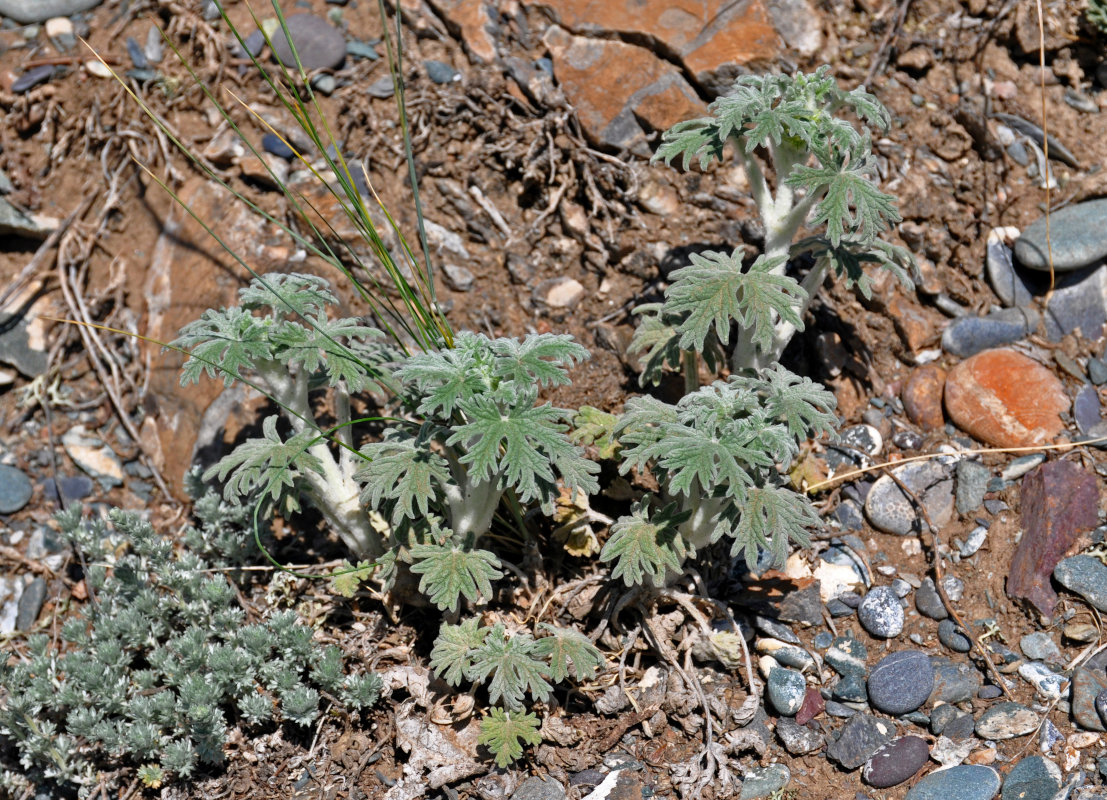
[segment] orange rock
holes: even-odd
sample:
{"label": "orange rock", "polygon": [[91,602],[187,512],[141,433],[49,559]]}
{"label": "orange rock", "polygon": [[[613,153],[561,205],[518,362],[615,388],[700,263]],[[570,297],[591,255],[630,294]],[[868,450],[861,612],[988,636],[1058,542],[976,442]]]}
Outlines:
{"label": "orange rock", "polygon": [[936,365],[928,364],[914,370],[902,389],[902,399],[908,418],[925,430],[932,431],[941,428],[945,422],[942,407],[942,397],[947,373]]}
{"label": "orange rock", "polygon": [[1028,357],[1010,349],[995,349],[979,353],[959,364],[950,371],[945,384],[945,402],[947,411],[955,424],[979,440],[998,447],[1032,446],[1049,442],[1059,435],[1065,426],[1059,415],[1069,410],[1070,402],[1059,379],[1048,369]]}
{"label": "orange rock", "polygon": [[497,3],[486,0],[437,0],[435,5],[446,21],[448,27],[455,29],[465,46],[471,61],[484,64],[491,64],[497,56],[497,48],[496,44],[499,33]]}

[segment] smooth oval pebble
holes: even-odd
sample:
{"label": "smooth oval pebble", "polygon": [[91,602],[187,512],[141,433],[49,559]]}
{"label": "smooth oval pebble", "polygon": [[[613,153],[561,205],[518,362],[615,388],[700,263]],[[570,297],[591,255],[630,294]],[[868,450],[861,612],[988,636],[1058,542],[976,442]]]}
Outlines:
{"label": "smooth oval pebble", "polygon": [[1036,731],[1040,721],[1037,713],[1023,705],[1012,702],[1003,702],[992,706],[983,713],[976,723],[976,734],[982,738],[997,741],[1023,736]]}
{"label": "smooth oval pebble", "polygon": [[1032,308],[1015,307],[1000,310],[983,317],[965,316],[950,322],[944,330],[941,341],[943,350],[956,356],[963,357],[971,356],[981,351],[1017,342],[1036,330],[1041,316]]}
{"label": "smooth oval pebble", "polygon": [[915,605],[920,614],[934,620],[942,620],[948,618],[948,613],[932,579],[927,576],[915,594]]}
{"label": "smooth oval pebble", "polygon": [[40,576],[35,578],[24,590],[18,602],[17,609],[16,630],[25,631],[30,631],[36,621],[44,603],[47,592],[47,585],[45,579]]}
{"label": "smooth oval pebble", "polygon": [[906,795],[905,800],[991,800],[1000,789],[1000,778],[997,772],[990,767],[974,765],[960,765],[926,775],[916,783]]}
{"label": "smooth oval pebble", "polygon": [[[949,521],[953,510],[953,483],[947,467],[936,461],[921,461],[894,468],[893,473],[924,506],[933,523],[940,526]],[[883,475],[875,482],[867,495],[864,508],[871,524],[882,532],[905,536],[920,529],[921,523],[914,502],[889,475]]]}
{"label": "smooth oval pebble", "polygon": [[890,587],[874,587],[867,593],[858,608],[858,618],[863,628],[872,636],[882,638],[891,638],[901,634],[904,624],[904,612],[899,599]]}
{"label": "smooth oval pebble", "polygon": [[788,784],[791,778],[790,770],[784,764],[776,763],[765,767],[755,768],[746,773],[743,779],[739,800],[760,800],[774,796]]}
{"label": "smooth oval pebble", "polygon": [[20,510],[29,502],[33,493],[32,485],[26,474],[14,466],[0,465],[0,514],[10,514]]}
{"label": "smooth oval pebble", "polygon": [[31,69],[25,72],[11,84],[11,91],[17,94],[26,92],[38,85],[50,79],[54,72],[54,67],[51,65],[43,65]]}
{"label": "smooth oval pebble", "polygon": [[893,716],[908,713],[917,709],[924,704],[933,689],[934,675],[927,655],[919,651],[908,650],[891,653],[879,661],[870,673],[867,683],[869,702],[876,709]]}
{"label": "smooth oval pebble", "polygon": [[100,4],[103,0],[0,0],[0,16],[7,17],[19,23],[38,23],[54,17],[69,16],[73,14],[91,9]]}
{"label": "smooth oval pebble", "polygon": [[423,63],[427,74],[431,81],[437,84],[447,84],[456,81],[460,79],[460,73],[450,65],[440,61],[434,60],[428,60]]}
{"label": "smooth oval pebble", "polygon": [[929,760],[929,748],[925,740],[916,736],[905,736],[894,740],[880,748],[865,765],[862,772],[862,779],[874,788],[888,788],[899,784],[914,776]]}
{"label": "smooth oval pebble", "polygon": [[[1107,254],[1107,198],[1099,198],[1068,206],[1052,213],[1049,218],[1049,231],[1053,269],[1057,271],[1075,270],[1093,263]],[[1051,266],[1046,244],[1047,218],[1043,217],[1027,228],[1015,243],[1014,251],[1017,259],[1025,266],[1035,270],[1048,271]]]}
{"label": "smooth oval pebble", "polygon": [[279,136],[271,132],[263,135],[261,142],[262,149],[267,152],[280,158],[288,160],[295,157],[295,151]]}
{"label": "smooth oval pebble", "polygon": [[[306,13],[290,15],[286,19],[286,27],[305,70],[328,69],[336,68],[342,64],[346,55],[346,45],[343,33],[318,16]],[[284,66],[296,68],[296,61],[283,28],[278,27],[271,37],[273,53]]]}
{"label": "smooth oval pebble", "polygon": [[965,653],[971,649],[971,642],[963,630],[950,619],[943,619],[938,626],[938,636],[939,640],[943,645],[956,652]]}
{"label": "smooth oval pebble", "polygon": [[770,672],[767,682],[769,700],[778,713],[784,716],[793,716],[799,711],[803,704],[806,692],[806,682],[802,674],[792,669],[778,668]]}

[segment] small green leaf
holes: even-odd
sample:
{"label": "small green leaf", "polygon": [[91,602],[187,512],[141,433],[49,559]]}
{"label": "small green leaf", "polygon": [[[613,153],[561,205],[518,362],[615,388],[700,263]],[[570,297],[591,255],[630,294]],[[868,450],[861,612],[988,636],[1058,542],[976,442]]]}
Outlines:
{"label": "small green leaf", "polygon": [[464,679],[471,678],[472,662],[472,655],[476,649],[480,647],[491,629],[480,626],[480,618],[473,617],[457,625],[446,623],[442,625],[431,653],[430,664],[435,673],[452,686],[457,686]]}
{"label": "small green leaf", "polygon": [[272,360],[273,356],[270,337],[271,321],[259,319],[240,306],[219,311],[208,310],[197,320],[185,326],[172,345],[189,352],[189,357],[182,366],[181,385],[186,386],[199,380],[200,376],[206,373],[210,378],[221,377],[227,387],[241,378],[244,372],[254,369],[258,363]]}
{"label": "small green leaf", "polygon": [[428,516],[431,501],[438,496],[439,488],[451,482],[452,478],[446,460],[431,449],[431,441],[435,432],[433,426],[425,425],[415,437],[404,431],[388,430],[383,441],[366,444],[360,451],[367,461],[353,476],[364,485],[359,499],[371,508],[380,509],[382,499],[393,502],[391,521],[395,527],[404,519],[414,520]]}
{"label": "small green leaf", "polygon": [[469,675],[471,680],[484,680],[491,677],[488,688],[491,702],[496,703],[502,698],[505,705],[512,710],[521,709],[524,693],[528,691],[534,700],[545,701],[553,688],[546,680],[550,673],[548,665],[540,658],[541,652],[535,640],[527,633],[517,632],[507,637],[504,624],[497,624],[488,633],[481,645],[471,653],[472,665]]}
{"label": "small green leaf", "polygon": [[417,544],[411,548],[412,572],[421,575],[419,591],[426,595],[440,610],[456,611],[461,595],[473,603],[480,597],[489,598],[492,593],[491,581],[503,576],[498,558],[486,550],[470,550],[454,544]]}
{"label": "small green leaf", "polygon": [[266,308],[278,314],[295,315],[305,320],[325,316],[326,308],[337,304],[337,299],[330,290],[328,281],[324,278],[308,274],[271,272],[260,278],[253,279],[248,286],[239,291],[240,306],[249,309]]}
{"label": "small green leaf", "polygon": [[491,345],[495,358],[493,369],[496,376],[511,381],[518,387],[537,385],[566,385],[570,383],[565,369],[590,358],[588,351],[566,334],[529,334],[522,340],[503,338],[492,340]]}
{"label": "small green leaf", "polygon": [[763,486],[749,489],[742,507],[733,509],[738,519],[731,519],[732,527],[729,534],[734,540],[731,550],[732,558],[744,554],[745,560],[751,571],[755,569],[760,550],[769,550],[773,555],[775,565],[782,565],[785,559],[789,538],[804,547],[811,545],[806,527],[818,525],[820,521],[817,514],[805,498],[793,491],[780,486]]}
{"label": "small green leaf", "polygon": [[671,503],[650,515],[649,508],[651,499],[648,495],[633,505],[631,515],[620,518],[611,529],[611,536],[605,544],[600,558],[604,562],[616,561],[611,579],[622,579],[628,587],[641,585],[647,577],[656,586],[661,586],[668,569],[678,573],[688,552],[677,526],[689,518],[690,513],[678,511],[676,503]]}
{"label": "small green leaf", "polygon": [[826,223],[826,235],[832,246],[837,247],[845,236],[858,237],[865,241],[875,239],[893,223],[898,223],[901,219],[893,197],[880,191],[869,177],[873,169],[870,155],[849,161],[844,156],[816,166],[801,165],[796,167],[786,181],[791,186],[804,188],[807,192],[826,192],[818,203],[809,223],[813,227]]}
{"label": "small green leaf", "polygon": [[290,498],[293,510],[299,510],[299,505],[294,492],[297,478],[308,469],[322,474],[323,466],[319,459],[308,451],[309,444],[316,436],[314,431],[306,430],[283,441],[276,428],[279,418],[274,415],[263,420],[263,438],[249,439],[203,473],[204,481],[215,477],[221,482],[225,481],[224,496],[228,501],[243,497],[260,488],[275,502],[284,497]]}
{"label": "small green leaf", "polygon": [[534,714],[517,711],[507,711],[494,707],[489,715],[482,720],[478,743],[488,746],[494,755],[497,766],[505,768],[522,755],[524,744],[537,745],[543,740],[538,731],[541,723]]}
{"label": "small green leaf", "polygon": [[377,564],[373,561],[359,561],[355,567],[347,560],[343,560],[342,564],[331,575],[331,587],[335,593],[348,598],[353,598],[359,588],[361,583],[370,579],[375,571]]}
{"label": "small green leaf", "polygon": [[581,407],[573,421],[574,429],[570,436],[571,440],[576,444],[596,446],[599,458],[606,460],[614,458],[619,446],[614,434],[614,429],[618,421],[618,416],[587,405]]}
{"label": "small green leaf", "polygon": [[539,626],[551,635],[537,639],[537,652],[549,659],[551,680],[559,683],[568,676],[570,663],[578,680],[584,680],[593,677],[597,669],[603,666],[604,662],[603,656],[589,638],[574,630],[561,628],[544,623]]}

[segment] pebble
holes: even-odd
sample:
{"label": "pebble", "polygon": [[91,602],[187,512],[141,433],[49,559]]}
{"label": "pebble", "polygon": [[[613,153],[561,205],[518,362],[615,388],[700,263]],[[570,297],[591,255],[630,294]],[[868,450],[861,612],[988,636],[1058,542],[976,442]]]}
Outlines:
{"label": "pebble", "polygon": [[31,69],[25,72],[11,84],[11,91],[16,94],[24,93],[38,85],[50,79],[55,71],[53,65],[42,65]]}
{"label": "pebble", "polygon": [[50,501],[60,505],[63,501],[67,505],[81,500],[89,496],[93,490],[93,484],[91,479],[83,475],[76,476],[62,476],[55,482],[54,478],[50,477],[43,481],[44,496]]}
{"label": "pebble", "polygon": [[368,85],[366,92],[372,97],[379,99],[387,99],[392,97],[394,93],[394,84],[391,75],[385,75]]}
{"label": "pebble", "polygon": [[976,733],[980,738],[996,741],[1027,735],[1036,731],[1040,721],[1037,713],[1023,705],[1012,702],[1000,702],[987,709],[976,722]]}
{"label": "pebble", "polygon": [[337,81],[335,77],[329,74],[324,73],[313,76],[310,82],[312,88],[316,91],[325,96],[330,96],[337,88]]}
{"label": "pebble", "polygon": [[1098,638],[1098,630],[1095,625],[1088,623],[1073,623],[1066,625],[1063,629],[1063,637],[1079,643],[1090,643]]}
{"label": "pebble", "polygon": [[44,30],[45,35],[55,44],[58,49],[64,52],[69,50],[77,43],[73,24],[66,16],[52,18],[45,21]]}
{"label": "pebble", "polygon": [[1060,698],[1066,681],[1065,677],[1056,673],[1041,661],[1032,661],[1020,665],[1018,669],[1018,675],[1031,684],[1040,695],[1051,700]]}
{"label": "pebble", "polygon": [[348,56],[359,59],[374,61],[378,60],[380,56],[372,43],[355,40],[352,40],[346,43],[346,51]]}
{"label": "pebble", "polygon": [[939,735],[943,733],[944,728],[958,716],[962,713],[955,706],[945,703],[936,706],[932,711],[930,715],[929,727],[931,732],[935,735]]}
{"label": "pebble", "polygon": [[1023,635],[1020,639],[1019,644],[1020,649],[1027,658],[1038,661],[1046,661],[1055,660],[1060,661],[1061,653],[1058,646],[1046,632],[1039,631]]}
{"label": "pebble", "polygon": [[786,787],[791,778],[791,773],[785,765],[777,763],[763,767],[755,768],[746,773],[743,779],[739,800],[759,800],[773,796]]}
{"label": "pebble", "polygon": [[1059,341],[1062,337],[1079,329],[1088,340],[1101,338],[1103,326],[1107,323],[1107,266],[1098,267],[1094,266],[1065,274],[1057,279],[1055,289],[1049,300],[1044,318],[1046,337],[1052,341]]}
{"label": "pebble", "polygon": [[913,431],[903,430],[893,435],[892,440],[893,445],[902,450],[917,450],[921,449],[926,440],[919,434]]}
{"label": "pebble", "polygon": [[[335,69],[343,63],[346,53],[346,44],[344,34],[320,17],[305,12],[288,16],[285,20],[288,31],[304,69],[310,71],[321,69]],[[287,37],[283,28],[278,27],[271,37],[273,53],[285,67],[296,68],[296,61]]]}
{"label": "pebble", "polygon": [[960,765],[926,775],[907,792],[904,800],[991,800],[1000,791],[1000,778],[998,773],[990,767],[974,765]]}
{"label": "pebble", "polygon": [[1070,402],[1062,384],[1053,372],[1032,359],[1013,350],[999,349],[984,351],[961,362],[951,370],[945,384],[946,408],[955,424],[978,440],[999,447],[1033,446],[1052,441],[1065,427],[1060,415],[1069,410]]}
{"label": "pebble", "polygon": [[1096,706],[1097,699],[1107,688],[1107,677],[1102,668],[1094,669],[1080,667],[1073,673],[1071,691],[1071,707],[1073,719],[1084,730],[1101,731],[1107,730]]}
{"label": "pebble", "polygon": [[1065,742],[1065,737],[1048,718],[1043,721],[1039,734],[1039,748],[1042,753],[1048,754]]}
{"label": "pebble", "polygon": [[[946,466],[935,460],[913,462],[894,469],[893,473],[926,508],[932,522],[940,527],[951,520],[954,506],[953,481]],[[874,483],[865,501],[865,511],[871,524],[882,532],[905,536],[920,530],[922,524],[913,502],[889,475],[884,475]]]}
{"label": "pebble", "polygon": [[64,432],[61,439],[65,451],[78,466],[96,480],[106,489],[122,484],[124,476],[122,466],[114,452],[98,438],[92,435],[80,424]]}
{"label": "pebble", "polygon": [[1095,386],[1100,386],[1107,382],[1107,362],[1103,358],[1089,357],[1087,364],[1088,374],[1091,381]]}
{"label": "pebble", "polygon": [[968,558],[977,553],[987,540],[988,534],[988,529],[981,524],[972,530],[963,545],[959,547],[959,552],[962,558]]}
{"label": "pebble", "polygon": [[890,638],[900,635],[904,626],[904,612],[900,600],[890,588],[881,586],[874,588],[867,593],[858,608],[858,618],[863,628],[872,636],[882,638]]}
{"label": "pebble", "polygon": [[905,736],[894,740],[881,747],[865,764],[862,773],[863,781],[876,788],[888,788],[902,783],[915,775],[929,760],[929,748],[926,741],[916,736]]}
{"label": "pebble", "polygon": [[133,67],[137,69],[147,69],[149,65],[144,49],[133,37],[127,37],[125,44],[127,51]]}
{"label": "pebble", "polygon": [[1059,767],[1052,762],[1040,756],[1031,756],[1021,760],[1013,767],[1004,780],[1001,796],[1002,800],[1051,800],[1061,786],[1062,776]]}
{"label": "pebble", "polygon": [[1000,476],[1003,481],[1013,481],[1025,475],[1045,461],[1045,455],[1040,453],[1023,456],[1015,459],[1002,471]]}
{"label": "pebble", "polygon": [[[1072,205],[1053,212],[1049,218],[1053,268],[1060,272],[1075,270],[1093,263],[1107,255],[1107,198],[1101,198]],[[1020,263],[1032,269],[1043,271],[1049,271],[1046,242],[1046,218],[1042,217],[1026,229],[1015,243],[1015,254]]]}
{"label": "pebble", "polygon": [[803,704],[806,691],[806,682],[802,674],[792,669],[779,667],[770,671],[767,681],[768,697],[774,709],[783,716],[793,716],[799,711]]}
{"label": "pebble", "polygon": [[827,747],[826,757],[848,770],[856,769],[864,764],[876,751],[893,738],[895,730],[892,722],[866,714],[856,714],[843,726],[837,739]]}
{"label": "pebble", "polygon": [[864,524],[864,520],[860,506],[856,502],[847,499],[842,501],[834,512],[834,516],[843,530],[850,531],[858,531],[863,529]]}
{"label": "pebble", "polygon": [[1040,315],[1032,308],[1015,307],[1000,310],[983,317],[965,316],[951,321],[944,331],[942,337],[942,347],[944,351],[959,357],[967,357],[985,350],[1017,342],[1036,330],[1040,321]]}
{"label": "pebble", "polygon": [[1081,596],[1099,611],[1107,611],[1107,566],[1097,559],[1086,555],[1078,555],[1063,560],[1056,565],[1052,576],[1064,587]]}
{"label": "pebble", "polygon": [[842,676],[858,675],[863,676],[866,672],[867,650],[861,642],[850,635],[835,638],[824,656],[824,661]]}
{"label": "pebble", "polygon": [[434,60],[425,60],[424,67],[428,76],[432,82],[441,85],[459,81],[461,80],[461,73],[450,65],[440,61]]}
{"label": "pebble", "polygon": [[161,32],[157,27],[152,25],[148,30],[143,48],[143,54],[148,66],[159,63],[163,60],[164,54],[164,41]]}
{"label": "pebble", "polygon": [[1018,238],[1019,232],[1017,228],[993,228],[987,237],[986,252],[986,267],[989,281],[997,295],[1006,307],[1025,307],[1031,304],[1034,292],[1025,279],[1015,268],[1013,252],[1006,242]]}
{"label": "pebble", "polygon": [[979,462],[967,459],[958,462],[956,469],[956,480],[955,505],[958,513],[962,515],[970,514],[980,508],[983,503],[988,484],[992,476],[991,470]]}
{"label": "pebble", "polygon": [[945,423],[942,401],[945,381],[947,376],[946,371],[933,364],[928,364],[917,368],[913,371],[905,384],[901,394],[905,412],[910,420],[925,431],[941,430]]}
{"label": "pebble", "polygon": [[969,652],[971,648],[971,642],[962,629],[951,619],[943,619],[938,626],[938,637],[940,642],[948,648],[956,652],[963,653]]}
{"label": "pebble", "polygon": [[568,309],[574,307],[584,298],[585,290],[582,284],[575,279],[565,276],[561,276],[541,282],[534,290],[533,295],[536,302],[554,309]]}
{"label": "pebble", "polygon": [[851,718],[858,713],[856,710],[836,701],[829,699],[825,701],[825,711],[829,716],[837,718]]}
{"label": "pebble", "polygon": [[776,733],[787,751],[793,755],[802,755],[816,751],[823,747],[825,740],[822,734],[786,717],[778,721],[776,727]]}
{"label": "pebble", "polygon": [[1066,88],[1063,96],[1064,102],[1080,112],[1094,114],[1099,113],[1099,107],[1095,100],[1088,96],[1071,88]]}
{"label": "pebble", "polygon": [[475,277],[471,270],[463,266],[448,264],[443,265],[443,274],[446,282],[450,288],[460,292],[467,292],[471,290],[475,281]]}
{"label": "pebble", "polygon": [[990,684],[980,688],[977,694],[977,698],[986,700],[995,699],[999,697],[1003,694],[1002,690],[998,685]]}
{"label": "pebble", "polygon": [[1086,382],[1074,397],[1072,412],[1077,425],[1081,432],[1086,433],[1101,421],[1101,407],[1098,393],[1092,384]]}
{"label": "pebble", "polygon": [[839,433],[838,441],[827,444],[826,461],[833,470],[839,470],[845,467],[867,467],[871,462],[868,456],[877,456],[883,450],[883,439],[878,430],[871,425],[863,424],[848,427]]}
{"label": "pebble", "polygon": [[37,620],[46,598],[47,586],[45,579],[39,576],[26,586],[18,601],[15,628],[21,631],[30,631]]}
{"label": "pebble", "polygon": [[928,701],[932,705],[942,702],[954,704],[970,700],[981,686],[982,680],[981,673],[969,664],[961,662],[953,662],[941,656],[935,656],[930,658],[934,672],[934,688]]}
{"label": "pebble", "polygon": [[67,16],[91,9],[100,4],[103,0],[0,0],[0,16],[7,17],[19,23],[39,23],[54,17]]}
{"label": "pebble", "polygon": [[867,682],[868,697],[871,705],[879,711],[894,716],[914,711],[924,704],[933,690],[934,674],[927,655],[919,651],[908,650],[891,653],[879,661],[870,672]]}
{"label": "pebble", "polygon": [[928,577],[923,580],[922,584],[915,594],[915,605],[920,614],[934,620],[944,620],[949,616],[932,579]]}
{"label": "pebble", "polygon": [[23,471],[13,466],[5,465],[0,465],[0,514],[13,514],[27,505],[33,495],[33,488],[29,479]]}
{"label": "pebble", "polygon": [[290,160],[295,157],[295,151],[279,136],[271,132],[263,135],[261,142],[262,149],[266,152],[283,159]]}
{"label": "pebble", "polygon": [[565,790],[559,782],[551,778],[544,779],[536,776],[532,776],[526,779],[511,795],[511,800],[563,800],[567,796]]}
{"label": "pebble", "polygon": [[846,703],[858,703],[863,704],[868,702],[868,697],[866,683],[862,675],[849,675],[841,678],[832,688],[832,696],[838,701]]}

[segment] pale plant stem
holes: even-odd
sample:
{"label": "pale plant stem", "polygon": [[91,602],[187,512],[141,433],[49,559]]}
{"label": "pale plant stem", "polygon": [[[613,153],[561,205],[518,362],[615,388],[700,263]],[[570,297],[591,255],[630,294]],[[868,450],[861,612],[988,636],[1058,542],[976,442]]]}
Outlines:
{"label": "pale plant stem", "polygon": [[490,480],[471,480],[469,470],[461,463],[452,448],[446,448],[444,454],[454,478],[454,485],[445,486],[444,493],[448,509],[450,529],[458,536],[462,538],[472,534],[476,541],[490,529],[492,520],[503,492],[498,489],[499,479],[498,473]]}

